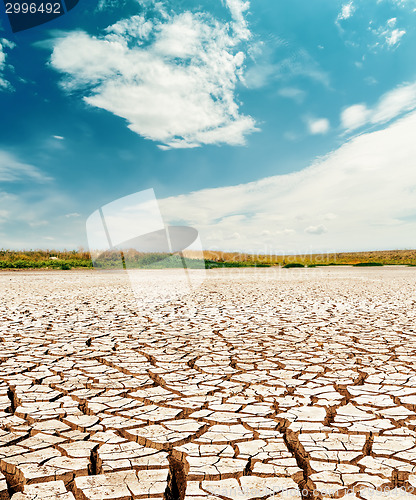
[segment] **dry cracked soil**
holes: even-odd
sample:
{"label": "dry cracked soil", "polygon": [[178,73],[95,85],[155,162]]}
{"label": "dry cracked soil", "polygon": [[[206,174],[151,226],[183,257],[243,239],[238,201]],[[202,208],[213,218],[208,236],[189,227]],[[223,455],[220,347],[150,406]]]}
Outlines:
{"label": "dry cracked soil", "polygon": [[170,303],[158,304],[145,310],[138,307],[125,274],[74,271],[60,272],[4,272],[0,273],[1,300],[0,309],[0,500],[127,500],[149,498],[172,500],[247,500],[292,498],[399,499],[416,500],[416,390],[415,287],[416,269],[400,267],[370,269],[338,268],[270,270],[211,270],[200,289]]}

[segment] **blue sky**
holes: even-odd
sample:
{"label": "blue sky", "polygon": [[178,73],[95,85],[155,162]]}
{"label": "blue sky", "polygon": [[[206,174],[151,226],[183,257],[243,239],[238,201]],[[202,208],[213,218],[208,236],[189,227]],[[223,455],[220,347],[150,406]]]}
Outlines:
{"label": "blue sky", "polygon": [[94,210],[114,200],[153,187],[166,222],[192,225],[199,230],[204,248],[287,253],[295,252],[403,248],[415,248],[416,210],[415,137],[416,81],[416,0],[323,1],[227,0],[186,1],[120,0],[81,1],[69,14],[42,26],[13,35],[3,12],[0,22],[0,248],[73,248],[87,245],[85,220]]}

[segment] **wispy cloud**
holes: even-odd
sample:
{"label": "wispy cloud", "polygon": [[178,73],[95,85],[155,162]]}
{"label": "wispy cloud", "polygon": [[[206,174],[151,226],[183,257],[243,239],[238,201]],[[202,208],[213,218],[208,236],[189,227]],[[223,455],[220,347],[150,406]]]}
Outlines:
{"label": "wispy cloud", "polygon": [[0,236],[2,248],[28,249],[45,248],[46,241],[54,241],[54,245],[58,248],[74,248],[85,243],[85,223],[81,217],[65,218],[64,214],[74,205],[74,201],[54,185],[35,183],[31,182],[24,187],[20,183],[18,192],[10,192],[14,187],[11,183],[7,186],[10,190],[3,185],[0,191]]}
{"label": "wispy cloud", "polygon": [[12,90],[12,86],[8,80],[6,79],[5,74],[7,67],[11,68],[11,66],[7,63],[8,51],[14,48],[15,44],[4,38],[0,38],[0,90]]}
{"label": "wispy cloud", "polygon": [[[399,47],[407,34],[413,30],[414,21],[413,17],[416,10],[416,0],[378,0],[375,2],[350,2],[343,4],[335,22],[339,29],[340,35],[345,39],[345,43],[350,47],[358,47],[374,53],[381,51],[394,51]],[[354,23],[349,22],[350,18],[354,18]]]}
{"label": "wispy cloud", "polygon": [[414,0],[377,0],[377,3],[381,3],[385,1],[389,2],[397,7],[407,9],[409,8],[414,11],[416,10],[416,1]]}
{"label": "wispy cloud", "polygon": [[306,96],[306,92],[303,90],[296,87],[284,87],[280,89],[279,88],[278,94],[282,97],[288,98],[293,100],[300,104],[301,103],[303,102]]}
{"label": "wispy cloud", "polygon": [[343,110],[341,114],[341,126],[348,132],[353,131],[365,125],[373,125],[386,123],[404,112],[408,112],[416,108],[416,82],[414,83],[400,86],[393,90],[388,92],[382,96],[377,104],[374,108],[369,108],[363,103],[353,105]]}
{"label": "wispy cloud", "polygon": [[[313,250],[331,251],[385,248],[403,248],[412,246],[416,229],[416,171],[413,164],[416,153],[416,143],[414,136],[416,129],[416,111],[390,125],[383,130],[360,135],[304,170],[292,174],[270,177],[246,184],[198,191],[187,195],[167,198],[160,201],[162,213],[168,214],[169,222],[178,221],[197,227],[205,248],[220,248],[226,250],[262,252],[273,251],[286,253]],[[226,239],[230,235],[239,234],[239,239]]]}
{"label": "wispy cloud", "polygon": [[51,178],[44,174],[35,166],[19,161],[13,154],[0,150],[0,182],[32,181],[43,182],[51,180]]}
{"label": "wispy cloud", "polygon": [[322,69],[317,61],[304,49],[299,49],[288,57],[284,58],[278,62],[272,62],[269,60],[270,56],[266,53],[264,58],[259,58],[259,61],[249,67],[246,72],[244,78],[246,83],[249,88],[260,88],[274,81],[281,81],[290,86],[297,85],[292,83],[300,78],[306,78],[322,85],[328,88],[330,87],[330,78],[328,73]]}
{"label": "wispy cloud", "polygon": [[319,64],[305,49],[301,49],[290,57],[283,60],[277,65],[277,78],[290,80],[299,77],[305,77],[317,82],[329,88],[330,84],[330,79],[328,73],[322,70]]}
{"label": "wispy cloud", "polygon": [[96,9],[98,11],[102,11],[119,8],[125,5],[126,4],[126,0],[99,0]]}
{"label": "wispy cloud", "polygon": [[370,28],[370,31],[380,40],[371,46],[372,49],[376,49],[380,47],[386,47],[390,49],[394,49],[398,47],[402,39],[406,33],[406,29],[401,29],[397,27],[397,19],[398,18],[394,17],[387,20],[385,24],[377,28]]}
{"label": "wispy cloud", "polygon": [[[58,189],[50,177],[33,165],[21,160],[14,154],[0,149],[0,233],[1,243],[4,248],[39,248],[42,244],[42,238],[46,232],[54,231],[61,238],[69,240],[68,236],[70,223],[62,224],[59,214],[63,212],[65,206],[68,212],[69,201],[67,195]],[[71,226],[73,236],[77,234]],[[81,233],[78,228],[78,241]]]}
{"label": "wispy cloud", "polygon": [[133,16],[107,28],[103,36],[95,37],[83,32],[71,32],[56,40],[51,59],[52,67],[66,75],[62,85],[68,90],[83,89],[85,102],[92,106],[104,109],[127,120],[129,129],[148,139],[159,142],[162,149],[199,147],[204,144],[224,144],[239,145],[244,144],[246,136],[256,130],[255,119],[241,113],[236,95],[236,86],[242,75],[245,56],[242,45],[249,37],[250,33],[244,15],[250,5],[240,0],[225,0],[233,18],[231,23],[218,21],[208,14],[186,11],[180,14],[164,12],[147,19],[145,15]]}
{"label": "wispy cloud", "polygon": [[305,232],[311,234],[320,235],[328,232],[328,230],[325,225],[321,224],[317,226],[308,226],[305,230]]}

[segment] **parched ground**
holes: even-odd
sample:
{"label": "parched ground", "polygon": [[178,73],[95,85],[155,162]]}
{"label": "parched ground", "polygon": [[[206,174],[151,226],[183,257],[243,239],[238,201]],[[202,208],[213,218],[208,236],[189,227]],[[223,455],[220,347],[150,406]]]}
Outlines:
{"label": "parched ground", "polygon": [[126,500],[148,498],[197,500],[290,498],[401,499],[416,500],[416,269],[395,267],[373,269],[339,268],[276,270],[212,270],[200,290],[175,302],[140,311],[124,274],[88,272],[4,272],[0,274],[1,299],[0,310],[0,499],[27,500]]}

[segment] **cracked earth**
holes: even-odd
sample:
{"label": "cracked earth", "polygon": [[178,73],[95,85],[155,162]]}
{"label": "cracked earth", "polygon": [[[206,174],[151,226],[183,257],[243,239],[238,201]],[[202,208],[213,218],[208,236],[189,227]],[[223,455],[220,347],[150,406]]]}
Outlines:
{"label": "cracked earth", "polygon": [[160,304],[145,311],[139,309],[124,274],[88,272],[2,272],[0,276],[1,297],[0,312],[0,500],[127,500],[149,498],[172,500],[247,500],[291,498],[400,499],[416,500],[416,409],[415,268],[385,268],[377,269],[344,268],[272,270],[212,270],[200,290],[171,303]]}

